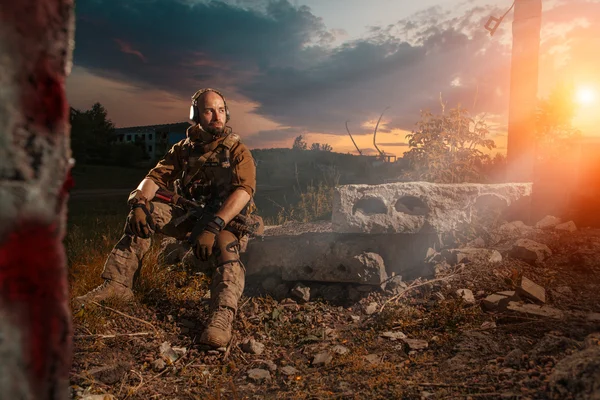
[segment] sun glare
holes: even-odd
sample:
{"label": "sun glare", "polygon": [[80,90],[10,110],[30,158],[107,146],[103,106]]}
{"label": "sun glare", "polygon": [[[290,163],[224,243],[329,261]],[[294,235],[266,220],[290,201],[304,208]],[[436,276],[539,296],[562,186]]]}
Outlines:
{"label": "sun glare", "polygon": [[589,105],[593,104],[596,100],[597,97],[596,92],[593,88],[589,87],[581,87],[577,90],[576,95],[576,100],[579,104],[584,105]]}

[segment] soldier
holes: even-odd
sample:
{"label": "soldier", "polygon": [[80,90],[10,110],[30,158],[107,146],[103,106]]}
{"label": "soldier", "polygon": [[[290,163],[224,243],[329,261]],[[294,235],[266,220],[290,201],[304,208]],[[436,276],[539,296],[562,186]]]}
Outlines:
{"label": "soldier", "polygon": [[[247,239],[243,234],[227,225],[240,213],[246,215],[252,212],[254,195],[256,187],[256,169],[251,153],[226,124],[229,119],[229,112],[224,96],[216,90],[208,88],[197,91],[192,97],[190,117],[195,123],[187,129],[187,138],[175,144],[149,173],[129,196],[128,203],[131,209],[126,221],[124,234],[111,252],[105,264],[103,273],[104,283],[84,296],[73,299],[77,305],[82,306],[91,301],[98,301],[115,296],[127,300],[133,300],[132,285],[144,255],[150,247],[150,237],[156,232],[180,239],[189,238],[196,257],[203,261],[216,260],[211,287],[211,313],[207,326],[200,339],[201,343],[216,347],[223,347],[230,341],[232,324],[245,283],[245,268],[239,259],[240,241]],[[184,198],[197,201],[201,200],[214,211],[204,213],[199,220],[188,219],[176,224],[186,212],[179,207],[156,201],[155,195],[160,188],[175,191]]]}

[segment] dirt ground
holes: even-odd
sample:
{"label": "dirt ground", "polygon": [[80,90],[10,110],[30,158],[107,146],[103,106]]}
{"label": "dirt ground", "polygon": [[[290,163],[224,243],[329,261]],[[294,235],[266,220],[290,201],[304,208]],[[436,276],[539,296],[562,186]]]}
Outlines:
{"label": "dirt ground", "polygon": [[[484,258],[452,263],[441,255],[435,257],[437,276],[369,291],[364,287],[304,282],[311,290],[311,301],[303,302],[285,291],[279,296],[266,293],[267,278],[249,280],[235,324],[233,341],[226,349],[210,350],[196,344],[207,318],[208,281],[205,276],[184,271],[180,266],[170,266],[161,278],[138,290],[134,304],[105,303],[74,311],[74,360],[71,377],[73,399],[101,399],[92,394],[111,394],[117,399],[534,399],[600,399],[600,229],[580,229],[574,232],[529,229],[486,241],[485,248],[498,250],[503,261],[492,262]],[[562,318],[543,317],[512,311],[483,311],[482,300],[494,292],[514,290],[525,276],[546,289],[546,305],[562,312]],[[548,246],[552,254],[542,261],[525,262],[510,255],[514,241],[526,237]],[[459,289],[471,289],[475,299],[472,303],[455,293]]]}

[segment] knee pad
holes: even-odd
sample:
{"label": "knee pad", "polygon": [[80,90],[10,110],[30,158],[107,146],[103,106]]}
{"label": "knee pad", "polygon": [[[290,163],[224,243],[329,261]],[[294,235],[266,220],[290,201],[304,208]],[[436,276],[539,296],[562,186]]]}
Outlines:
{"label": "knee pad", "polygon": [[240,244],[238,240],[235,240],[225,245],[227,246],[225,246],[227,252],[230,253],[234,254],[238,254],[240,249]]}

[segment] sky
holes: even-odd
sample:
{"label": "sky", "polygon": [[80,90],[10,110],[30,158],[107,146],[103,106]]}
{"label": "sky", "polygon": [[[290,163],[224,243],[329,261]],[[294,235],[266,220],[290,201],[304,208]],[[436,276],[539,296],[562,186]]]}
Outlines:
{"label": "sky", "polygon": [[[490,16],[500,17],[511,7],[512,0],[369,0],[127,0],[78,0],[76,4],[76,29],[72,71],[67,80],[67,95],[72,107],[83,110],[100,101],[117,127],[159,124],[187,121],[191,96],[198,88],[213,87],[224,93],[231,113],[230,124],[250,148],[291,147],[295,137],[302,134],[309,143],[329,143],[335,151],[357,153],[346,131],[345,122],[363,153],[374,153],[373,131],[380,114],[385,110],[377,134],[377,145],[387,153],[399,155],[408,150],[405,136],[414,128],[423,110],[441,113],[441,100],[450,108],[460,105],[488,123],[498,151],[505,152],[510,70],[512,12],[508,14],[493,38],[483,27]],[[539,87],[539,97],[545,97],[558,84],[572,84],[581,95],[574,123],[586,136],[600,136],[600,26],[600,0],[543,0]]]}

